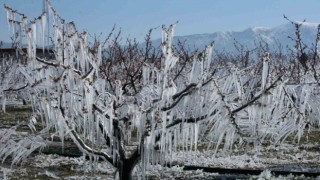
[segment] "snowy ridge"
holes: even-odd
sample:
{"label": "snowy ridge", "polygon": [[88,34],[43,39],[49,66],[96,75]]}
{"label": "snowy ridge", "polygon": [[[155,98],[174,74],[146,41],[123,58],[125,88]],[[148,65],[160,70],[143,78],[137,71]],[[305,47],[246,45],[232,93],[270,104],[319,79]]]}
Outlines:
{"label": "snowy ridge", "polygon": [[[276,49],[280,42],[284,49],[282,50],[286,51],[286,46],[291,47],[293,46],[294,42],[288,38],[288,36],[295,37],[295,27],[290,23],[286,23],[272,28],[264,27],[256,27],[248,28],[244,30],[239,32],[233,31],[217,32],[211,33],[198,34],[183,36],[174,36],[174,45],[179,40],[183,42],[186,41],[186,45],[191,49],[195,48],[202,49],[213,41],[215,41],[215,46],[214,50],[229,52],[234,53],[238,53],[234,46],[235,40],[244,46],[245,50],[251,50],[255,48],[259,45],[259,42],[268,43],[270,49]],[[310,48],[314,42],[315,42],[318,24],[319,23],[314,23],[304,22],[301,28],[301,35],[304,42]],[[154,45],[156,46],[160,45],[160,39],[154,41]]]}

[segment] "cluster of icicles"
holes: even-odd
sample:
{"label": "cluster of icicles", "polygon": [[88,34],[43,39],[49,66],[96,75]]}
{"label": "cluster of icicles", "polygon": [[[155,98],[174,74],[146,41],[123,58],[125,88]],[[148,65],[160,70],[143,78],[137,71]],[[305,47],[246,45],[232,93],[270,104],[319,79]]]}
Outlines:
{"label": "cluster of icicles", "polygon": [[[273,145],[282,145],[287,137],[292,135],[299,140],[302,135],[307,124],[314,125],[319,125],[319,88],[309,83],[294,85],[286,85],[286,79],[277,77],[271,70],[270,59],[267,53],[262,60],[262,71],[260,75],[251,76],[256,65],[240,70],[236,68],[218,70],[212,75],[211,59],[213,45],[208,45],[204,52],[194,57],[193,61],[182,73],[178,78],[174,79],[174,74],[181,65],[172,47],[174,30],[174,24],[167,29],[163,27],[162,49],[163,55],[160,70],[151,63],[143,66],[142,90],[134,97],[125,97],[121,89],[121,82],[116,80],[116,90],[113,94],[106,84],[106,81],[99,76],[99,69],[101,62],[101,46],[94,47],[95,51],[91,51],[87,39],[88,33],[78,34],[74,23],[66,23],[56,13],[48,0],[44,0],[43,15],[33,20],[29,20],[23,15],[6,6],[8,22],[10,29],[21,42],[27,44],[28,66],[19,66],[19,72],[23,74],[30,85],[30,94],[34,111],[40,116],[42,122],[46,126],[39,132],[35,133],[34,142],[29,138],[18,142],[11,141],[5,148],[0,148],[0,158],[4,158],[18,148],[24,149],[15,154],[17,162],[30,152],[30,144],[33,149],[45,146],[45,141],[40,138],[42,134],[49,134],[53,128],[62,141],[67,137],[71,137],[83,152],[88,155],[94,160],[98,160],[98,156],[91,152],[97,151],[108,154],[116,163],[119,156],[121,146],[137,144],[141,154],[141,160],[143,172],[147,164],[166,163],[173,152],[197,150],[198,146],[217,151],[231,152],[233,148],[237,148],[251,146],[257,149],[266,144]],[[55,59],[41,59],[36,56],[36,48],[39,43],[43,48],[52,45],[54,50]],[[306,74],[305,78],[308,82],[313,81],[312,76]],[[131,123],[131,127],[123,120],[125,116]],[[114,122],[116,122],[120,132],[115,132]],[[48,40],[52,33],[52,44]]]}

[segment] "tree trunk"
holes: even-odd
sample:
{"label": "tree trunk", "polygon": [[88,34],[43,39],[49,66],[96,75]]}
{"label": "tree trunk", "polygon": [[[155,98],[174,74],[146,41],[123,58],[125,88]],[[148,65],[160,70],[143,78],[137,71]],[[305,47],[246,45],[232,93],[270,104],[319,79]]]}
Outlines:
{"label": "tree trunk", "polygon": [[119,173],[120,180],[131,180],[133,179],[132,174],[132,172],[134,168],[138,163],[140,158],[140,154],[139,154],[138,150],[135,150],[135,151],[131,156],[130,158],[121,160],[118,165]]}
{"label": "tree trunk", "polygon": [[125,161],[121,163],[121,167],[119,169],[119,174],[120,180],[131,180],[132,178],[132,171],[134,167],[131,167],[127,165]]}

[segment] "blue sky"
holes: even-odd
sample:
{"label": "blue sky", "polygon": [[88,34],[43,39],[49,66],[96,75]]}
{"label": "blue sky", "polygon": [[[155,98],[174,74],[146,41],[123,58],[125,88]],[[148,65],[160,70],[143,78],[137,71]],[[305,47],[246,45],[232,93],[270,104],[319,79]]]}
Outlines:
{"label": "blue sky", "polygon": [[[158,27],[164,24],[168,25],[179,21],[176,30],[176,35],[185,35],[207,33],[212,33],[218,31],[241,31],[247,28],[257,26],[272,27],[288,22],[282,18],[285,13],[291,20],[300,20],[307,19],[308,22],[320,22],[320,0],[50,0],[58,13],[68,21],[74,21],[80,30],[84,29],[93,34],[103,33],[103,37],[107,36],[115,23],[119,29],[121,26],[124,37],[128,36],[136,38],[141,41],[150,28]],[[40,15],[42,8],[42,0],[0,0],[1,7],[5,4],[25,14],[30,18]],[[3,7],[0,10],[0,40],[5,41],[9,41],[9,31],[5,21],[6,16]],[[159,38],[161,35],[159,27],[153,34],[153,38]]]}

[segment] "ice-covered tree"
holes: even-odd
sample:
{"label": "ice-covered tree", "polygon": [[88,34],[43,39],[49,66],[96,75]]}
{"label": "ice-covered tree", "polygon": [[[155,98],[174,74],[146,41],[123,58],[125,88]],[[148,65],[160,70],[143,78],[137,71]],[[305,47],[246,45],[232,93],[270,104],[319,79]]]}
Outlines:
{"label": "ice-covered tree", "polygon": [[[121,179],[130,179],[133,170],[138,163],[141,167],[140,175],[144,178],[146,165],[167,164],[174,152],[197,150],[198,146],[228,153],[235,148],[254,148],[258,151],[261,146],[277,146],[283,144],[287,137],[292,136],[299,141],[306,127],[319,122],[318,87],[313,77],[306,72],[300,84],[292,85],[287,83],[288,76],[284,74],[276,74],[273,70],[272,60],[267,52],[256,64],[240,69],[236,67],[213,67],[211,63],[213,44],[208,45],[203,52],[194,55],[190,63],[184,65],[172,46],[175,24],[167,28],[162,26],[162,55],[158,62],[143,61],[143,59],[135,58],[136,64],[133,70],[141,72],[141,79],[133,81],[134,93],[126,93],[121,78],[115,77],[112,88],[103,72],[102,66],[102,44],[97,41],[94,46],[90,46],[87,32],[79,33],[73,22],[66,23],[53,8],[49,0],[44,0],[43,13],[37,18],[30,20],[24,15],[6,6],[7,18],[10,29],[21,38],[21,43],[27,43],[27,64],[18,68],[27,80],[28,90],[34,113],[29,123],[34,133],[18,141],[10,139],[10,135],[16,127],[1,133],[0,143],[5,144],[0,147],[0,159],[4,160],[9,157],[13,159],[12,164],[17,163],[34,151],[45,147],[48,142],[43,136],[50,135],[58,135],[63,143],[66,138],[70,138],[84,154],[92,159],[93,164],[101,158],[117,168]],[[53,45],[54,59],[41,58],[36,55],[37,46],[45,46]],[[113,71],[125,68],[123,63],[114,63]],[[41,123],[41,129],[35,127],[35,123]],[[144,63],[138,63],[140,59]]]}
{"label": "ice-covered tree", "polygon": [[6,112],[6,106],[8,98],[13,98],[17,96],[18,96],[20,90],[21,90],[25,89],[28,85],[25,78],[24,77],[20,72],[19,70],[21,65],[22,65],[17,56],[13,55],[8,55],[0,54],[0,64],[1,62],[0,69],[0,100],[2,108],[1,108],[3,112]]}

